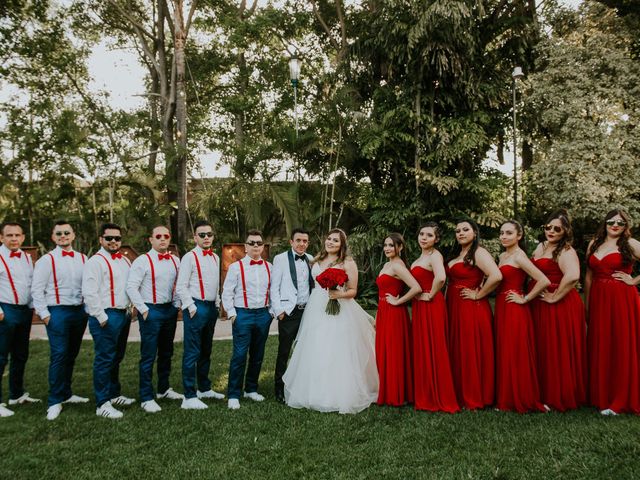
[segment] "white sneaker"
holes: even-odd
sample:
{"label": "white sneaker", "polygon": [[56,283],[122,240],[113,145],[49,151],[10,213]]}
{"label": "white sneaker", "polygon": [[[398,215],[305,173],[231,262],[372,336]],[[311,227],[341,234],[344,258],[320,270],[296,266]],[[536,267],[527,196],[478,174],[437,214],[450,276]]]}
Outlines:
{"label": "white sneaker", "polygon": [[14,411],[10,410],[7,408],[5,403],[1,403],[0,406],[0,417],[9,417],[14,415]]}
{"label": "white sneaker", "polygon": [[61,403],[78,404],[87,403],[89,402],[89,398],[76,395],[72,395],[67,399],[65,400]]}
{"label": "white sneaker", "polygon": [[136,400],[135,399],[120,395],[120,396],[114,398],[109,402],[113,405],[122,406],[129,406],[136,402]]}
{"label": "white sneaker", "polygon": [[238,399],[229,399],[228,402],[228,408],[232,410],[236,410],[240,408],[240,403]]}
{"label": "white sneaker", "polygon": [[111,402],[107,401],[101,406],[96,409],[96,415],[101,417],[115,419],[119,419],[123,417],[123,413],[112,406]]}
{"label": "white sneaker", "polygon": [[245,392],[244,395],[245,398],[248,398],[252,400],[257,402],[261,402],[265,400],[265,397],[260,394],[256,392],[251,392],[249,393]]}
{"label": "white sneaker", "polygon": [[60,414],[62,410],[62,405],[60,402],[59,404],[55,404],[51,406],[47,409],[47,413],[46,418],[51,421],[57,419]]}
{"label": "white sneaker", "polygon": [[31,398],[28,392],[25,392],[22,396],[17,399],[9,399],[9,405],[15,405],[29,403],[36,403],[42,401],[39,399]]}
{"label": "white sneaker", "polygon": [[611,409],[605,409],[600,411],[600,414],[607,416],[614,416],[618,415],[618,413]]}
{"label": "white sneaker", "polygon": [[195,397],[187,399],[183,399],[181,406],[182,409],[194,409],[198,410],[203,409],[207,409],[208,407],[207,405],[196,397]]}
{"label": "white sneaker", "polygon": [[165,398],[171,400],[184,400],[184,395],[176,392],[171,388],[168,388],[165,392],[161,394],[159,393],[155,396],[159,399]]}
{"label": "white sneaker", "polygon": [[205,392],[197,391],[197,397],[201,399],[216,399],[220,400],[225,398],[225,395],[211,389]]}
{"label": "white sneaker", "polygon": [[144,411],[148,413],[156,413],[161,411],[162,410],[155,400],[150,400],[141,403],[141,406]]}

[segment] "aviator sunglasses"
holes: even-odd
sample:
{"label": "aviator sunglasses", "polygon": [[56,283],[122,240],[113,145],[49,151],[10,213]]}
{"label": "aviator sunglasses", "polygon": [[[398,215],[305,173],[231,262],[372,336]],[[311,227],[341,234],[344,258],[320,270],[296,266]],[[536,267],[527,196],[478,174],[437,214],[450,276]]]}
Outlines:
{"label": "aviator sunglasses", "polygon": [[159,240],[163,239],[168,240],[172,237],[171,236],[170,234],[156,234],[155,237],[155,239]]}
{"label": "aviator sunglasses", "polygon": [[624,227],[626,226],[626,222],[622,220],[608,220],[605,222],[607,226],[615,226]]}
{"label": "aviator sunglasses", "polygon": [[547,224],[543,226],[543,228],[545,231],[549,231],[553,230],[556,233],[561,233],[563,230],[563,228],[559,226],[555,225]]}
{"label": "aviator sunglasses", "polygon": [[103,236],[102,238],[107,242],[116,241],[116,242],[120,242],[122,237],[120,236]]}
{"label": "aviator sunglasses", "polygon": [[54,232],[54,235],[59,237],[65,235],[63,236],[67,236],[71,234],[73,232],[69,231],[58,231]]}
{"label": "aviator sunglasses", "polygon": [[202,239],[209,237],[213,237],[214,236],[213,232],[200,232],[196,234]]}
{"label": "aviator sunglasses", "polygon": [[253,246],[262,246],[264,243],[261,241],[248,241],[247,240],[246,245]]}

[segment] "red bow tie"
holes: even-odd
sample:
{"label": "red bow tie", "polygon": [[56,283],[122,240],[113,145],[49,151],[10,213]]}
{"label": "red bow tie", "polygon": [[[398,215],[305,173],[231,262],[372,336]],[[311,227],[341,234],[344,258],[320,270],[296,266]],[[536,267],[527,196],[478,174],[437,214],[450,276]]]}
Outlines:
{"label": "red bow tie", "polygon": [[169,253],[165,253],[167,254],[158,254],[159,261],[160,260],[170,260],[171,258],[171,254]]}
{"label": "red bow tie", "polygon": [[202,250],[203,257],[204,256],[213,256],[213,250]]}
{"label": "red bow tie", "polygon": [[10,258],[14,258],[14,257],[18,258],[22,258],[21,257],[22,252],[17,251],[14,251],[10,252]]}
{"label": "red bow tie", "polygon": [[116,252],[111,254],[112,259],[116,260],[117,259],[122,259],[123,256],[121,252]]}
{"label": "red bow tie", "polygon": [[251,267],[253,265],[261,265],[263,264],[263,260],[257,260],[259,261],[253,260],[251,260],[250,263]]}
{"label": "red bow tie", "polygon": [[74,252],[72,251],[64,251],[63,249],[62,253],[62,257],[64,257],[68,256],[73,258],[74,256]]}

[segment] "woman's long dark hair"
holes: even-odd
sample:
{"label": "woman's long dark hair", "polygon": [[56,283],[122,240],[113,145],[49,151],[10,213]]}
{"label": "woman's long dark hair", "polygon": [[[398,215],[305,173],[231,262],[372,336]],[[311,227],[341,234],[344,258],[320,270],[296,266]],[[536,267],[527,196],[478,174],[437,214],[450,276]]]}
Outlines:
{"label": "woman's long dark hair", "polygon": [[388,237],[393,242],[395,254],[403,261],[406,267],[408,265],[407,261],[406,252],[406,245],[405,241],[403,237],[400,233],[393,232],[388,234],[385,238],[385,241]]}
{"label": "woman's long dark hair", "polygon": [[[556,219],[560,221],[565,234],[557,243],[552,253],[552,260],[557,262],[560,254],[565,250],[570,249],[573,245],[574,235],[570,217],[566,209],[561,208],[550,214],[545,223],[545,225],[550,224],[550,222]],[[546,237],[544,239],[546,242]]]}
{"label": "woman's long dark hair", "polygon": [[625,229],[617,241],[617,247],[622,256],[623,263],[626,265],[633,263],[634,257],[629,243],[629,239],[631,236],[631,219],[625,211],[620,209],[613,209],[607,213],[604,219],[600,225],[594,238],[594,240],[587,254],[587,263],[591,255],[593,255],[604,242],[607,237],[606,222],[617,215],[619,215],[626,223]]}
{"label": "woman's long dark hair", "polygon": [[[464,218],[456,220],[456,226],[457,226],[463,223],[468,223],[471,227],[475,234],[475,237],[468,251],[463,260],[464,265],[470,265],[475,266],[475,254],[479,245],[480,241],[480,235],[479,228],[476,222],[469,218]],[[447,261],[449,261],[459,256],[459,255],[462,250],[462,246],[456,242]]]}
{"label": "woman's long dark hair", "polygon": [[517,220],[513,219],[509,219],[502,224],[500,228],[506,224],[512,224],[516,229],[517,234],[522,237],[518,240],[518,245],[526,254],[526,241],[524,233],[524,227]]}
{"label": "woman's long dark hair", "polygon": [[[337,265],[343,263],[348,256],[348,249],[347,238],[346,234],[343,230],[338,228],[334,228],[328,232],[326,238],[330,235],[336,233],[339,235],[341,244],[339,253],[338,254],[338,259],[332,265]],[[315,258],[314,257],[313,263],[319,262],[325,259],[328,255],[323,241],[321,250]]]}

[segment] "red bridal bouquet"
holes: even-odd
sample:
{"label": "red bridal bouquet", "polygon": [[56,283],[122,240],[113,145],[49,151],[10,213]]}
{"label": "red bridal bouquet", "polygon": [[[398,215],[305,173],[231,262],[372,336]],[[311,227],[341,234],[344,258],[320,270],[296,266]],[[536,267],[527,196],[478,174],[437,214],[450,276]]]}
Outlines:
{"label": "red bridal bouquet", "polygon": [[[337,288],[345,285],[348,280],[348,275],[344,270],[336,268],[328,268],[315,278],[322,288],[329,290],[337,290]],[[337,315],[340,311],[340,306],[337,299],[329,299],[325,311],[328,315]]]}

